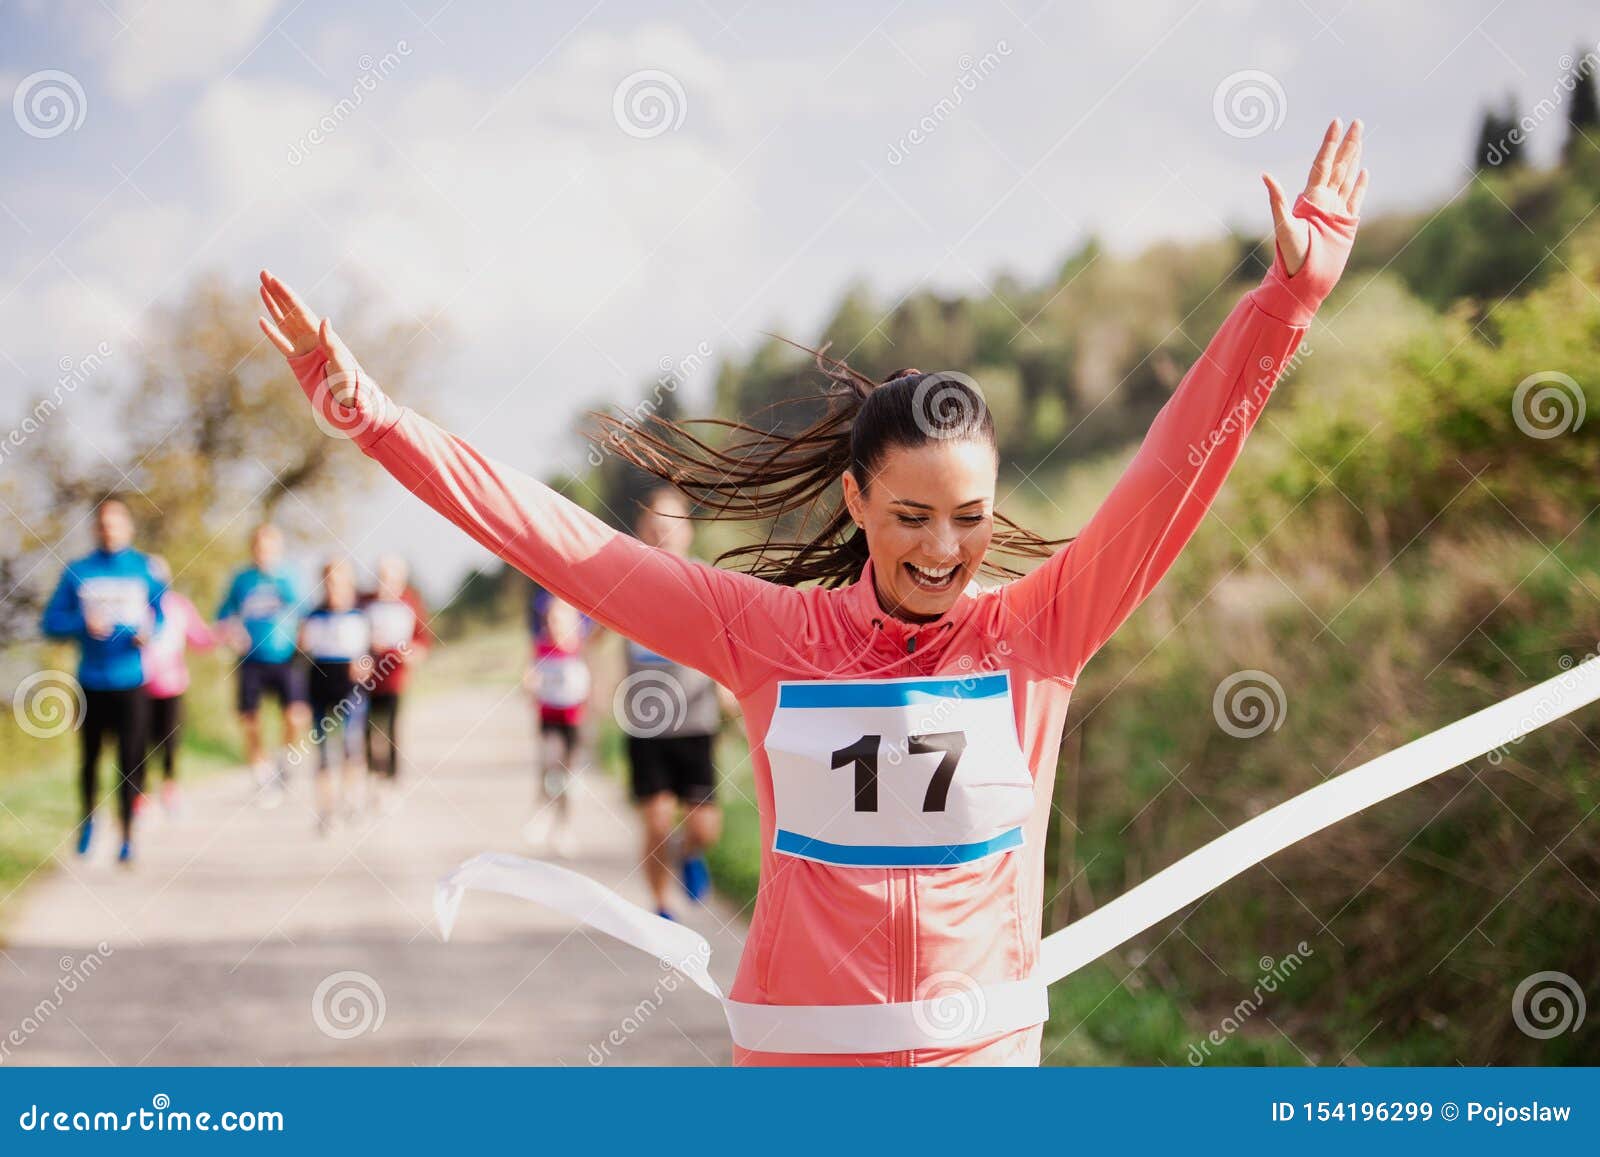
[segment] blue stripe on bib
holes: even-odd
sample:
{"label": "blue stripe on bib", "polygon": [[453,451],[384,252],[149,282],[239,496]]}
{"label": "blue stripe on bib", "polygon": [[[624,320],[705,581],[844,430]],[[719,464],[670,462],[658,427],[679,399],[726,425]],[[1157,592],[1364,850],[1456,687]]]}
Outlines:
{"label": "blue stripe on bib", "polygon": [[942,699],[982,699],[1003,697],[1009,693],[1008,673],[1000,672],[980,676],[948,677],[872,682],[825,681],[780,684],[778,707],[785,708],[892,707],[932,702]]}
{"label": "blue stripe on bib", "polygon": [[951,845],[839,845],[780,829],[775,835],[774,851],[799,857],[848,866],[897,867],[945,867],[976,860],[1020,846],[1023,842],[1023,832],[1020,826],[987,840]]}

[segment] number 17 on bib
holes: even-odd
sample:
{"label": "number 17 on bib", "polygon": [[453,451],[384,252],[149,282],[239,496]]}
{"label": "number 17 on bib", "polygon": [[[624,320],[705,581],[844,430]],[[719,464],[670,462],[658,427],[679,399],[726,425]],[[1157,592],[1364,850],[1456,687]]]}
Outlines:
{"label": "number 17 on bib", "polygon": [[845,867],[950,867],[1009,852],[1023,843],[1023,826],[1033,806],[1033,782],[1017,738],[1009,671],[979,675],[848,681],[787,681],[780,684],[778,702],[765,742],[772,773],[776,818],[775,852]]}

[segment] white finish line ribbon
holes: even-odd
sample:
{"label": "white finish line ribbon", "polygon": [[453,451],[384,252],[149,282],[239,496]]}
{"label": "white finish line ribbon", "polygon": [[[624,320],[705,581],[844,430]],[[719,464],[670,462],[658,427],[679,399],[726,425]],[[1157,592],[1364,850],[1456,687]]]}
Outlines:
{"label": "white finish line ribbon", "polygon": [[536,901],[657,957],[722,1003],[734,1042],[747,1049],[779,1053],[862,1053],[950,1047],[1041,1023],[1049,1017],[1046,988],[1275,853],[1370,806],[1501,747],[1600,698],[1600,658],[1592,658],[1555,677],[1343,773],[1272,808],[1177,861],[1118,898],[1041,941],[1039,966],[1031,979],[939,993],[923,1000],[869,1005],[803,1006],[750,1004],[729,1000],[709,973],[710,945],[691,929],[648,912],[588,878],[557,865],[489,852],[466,862],[439,883],[434,907],[447,940],[466,889],[495,891]]}

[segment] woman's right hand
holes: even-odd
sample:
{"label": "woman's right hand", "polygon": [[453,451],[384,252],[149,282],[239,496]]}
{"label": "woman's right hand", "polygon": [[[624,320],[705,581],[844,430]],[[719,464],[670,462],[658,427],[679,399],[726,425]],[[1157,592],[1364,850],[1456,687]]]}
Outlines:
{"label": "woman's right hand", "polygon": [[270,316],[257,319],[264,333],[286,358],[302,357],[320,348],[326,353],[327,363],[325,374],[335,401],[346,406],[353,400],[362,371],[358,362],[332,328],[328,319],[318,317],[287,285],[264,269],[260,275],[260,294]]}

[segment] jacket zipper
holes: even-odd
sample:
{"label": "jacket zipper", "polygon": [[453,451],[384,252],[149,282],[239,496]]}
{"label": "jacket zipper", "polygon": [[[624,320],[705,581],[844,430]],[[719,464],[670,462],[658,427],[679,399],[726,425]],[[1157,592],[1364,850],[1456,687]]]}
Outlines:
{"label": "jacket zipper", "polygon": [[[890,954],[896,974],[891,978],[890,1000],[904,1002],[915,999],[915,982],[916,932],[911,893],[915,887],[911,868],[890,869],[891,925],[896,941]],[[914,1054],[910,1049],[894,1053],[891,1063],[896,1067],[910,1067]],[[915,654],[918,637],[915,633],[908,633],[906,641],[906,655]],[[923,664],[914,662],[913,666],[922,674]]]}

